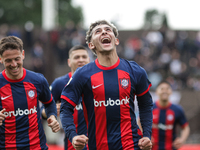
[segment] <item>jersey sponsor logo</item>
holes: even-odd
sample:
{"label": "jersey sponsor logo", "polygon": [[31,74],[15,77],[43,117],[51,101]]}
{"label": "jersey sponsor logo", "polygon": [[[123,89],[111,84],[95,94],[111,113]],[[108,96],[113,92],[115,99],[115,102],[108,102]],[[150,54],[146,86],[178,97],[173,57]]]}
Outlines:
{"label": "jersey sponsor logo", "polygon": [[2,95],[1,100],[4,100],[10,97],[11,95],[4,97]]}
{"label": "jersey sponsor logo", "polygon": [[172,130],[173,129],[173,125],[166,125],[164,124],[161,123],[157,124],[152,124],[152,128],[157,128],[163,130]]}
{"label": "jersey sponsor logo", "polygon": [[81,103],[77,105],[76,105],[75,109],[78,110],[83,110]]}
{"label": "jersey sponsor logo", "polygon": [[37,113],[37,107],[34,106],[33,108],[22,110],[19,108],[15,111],[4,112],[4,115],[5,113],[6,117],[10,117],[15,116],[15,117],[19,115],[20,116],[27,115],[35,113]]}
{"label": "jersey sponsor logo", "polygon": [[95,87],[93,84],[92,89],[95,89],[103,85],[104,84],[100,84],[96,86]]}
{"label": "jersey sponsor logo", "polygon": [[96,101],[94,98],[94,105],[95,107],[99,107],[106,106],[104,107],[110,106],[119,105],[128,104],[129,103],[129,99],[131,99],[126,96],[126,98],[124,99],[119,100],[121,99],[112,100],[110,97],[109,99],[105,101],[106,100],[100,101]]}
{"label": "jersey sponsor logo", "polygon": [[121,87],[125,89],[128,88],[129,84],[129,79],[123,78],[124,79],[119,79],[120,81],[120,85],[123,86]]}

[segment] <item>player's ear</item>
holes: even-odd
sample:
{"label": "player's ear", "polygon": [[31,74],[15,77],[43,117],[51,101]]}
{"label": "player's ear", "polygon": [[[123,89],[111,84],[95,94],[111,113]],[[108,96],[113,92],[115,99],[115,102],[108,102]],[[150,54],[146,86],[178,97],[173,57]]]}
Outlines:
{"label": "player's ear", "polygon": [[115,38],[115,45],[119,45],[119,39],[117,38]]}
{"label": "player's ear", "polygon": [[92,51],[95,47],[95,46],[91,41],[89,44],[88,42],[88,46]]}
{"label": "player's ear", "polygon": [[25,57],[25,52],[26,51],[22,50],[22,59],[26,58]]}
{"label": "player's ear", "polygon": [[68,65],[71,69],[71,63],[69,58],[68,61]]}

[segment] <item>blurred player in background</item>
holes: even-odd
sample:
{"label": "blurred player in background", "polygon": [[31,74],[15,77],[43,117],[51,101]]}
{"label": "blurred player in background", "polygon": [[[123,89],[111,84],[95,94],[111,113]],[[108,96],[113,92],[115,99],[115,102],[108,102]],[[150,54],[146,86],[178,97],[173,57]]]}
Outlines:
{"label": "blurred player in background", "polygon": [[[89,47],[97,56],[96,60],[84,66],[76,71],[67,85],[63,90],[61,96],[61,121],[66,135],[70,140],[75,148],[78,150],[82,149],[88,141],[89,149],[104,150],[116,150],[120,149],[127,150],[140,150],[138,149],[150,150],[152,145],[150,138],[151,138],[152,116],[152,107],[153,105],[151,96],[149,90],[151,84],[147,77],[146,71],[133,61],[129,61],[119,58],[117,54],[116,47],[119,43],[118,37],[118,32],[115,26],[104,20],[100,20],[92,24],[91,25],[87,33],[86,40]],[[83,96],[83,109],[86,120],[86,124],[88,125],[88,138],[84,135],[78,135],[73,123],[73,111],[75,106],[80,103],[79,96]],[[134,96],[137,95],[138,104],[140,112],[141,123],[143,128],[143,136],[137,124],[134,109]]]}
{"label": "blurred player in background", "polygon": [[[60,110],[61,100],[60,95],[61,97],[61,93],[64,87],[68,82],[71,77],[74,73],[78,67],[81,67],[88,63],[89,63],[90,59],[89,58],[88,50],[86,47],[79,45],[80,46],[75,46],[70,49],[69,52],[68,65],[71,69],[71,72],[63,76],[56,78],[52,83],[50,87],[51,91],[57,106],[57,113],[58,117],[60,114]],[[84,117],[83,112],[82,104],[81,103],[75,107],[73,116],[74,118],[74,123],[76,127],[76,130],[78,134],[82,134],[87,135],[87,129]],[[68,139],[69,138],[65,137],[64,142],[65,150],[74,150],[74,149],[71,143]],[[45,111],[43,109],[43,117],[47,118],[46,117]],[[85,145],[84,150],[87,150],[87,148]]]}
{"label": "blurred player in background", "polygon": [[0,40],[0,62],[4,65],[5,69],[0,74],[0,139],[0,149],[7,149],[42,150],[47,150],[46,139],[40,117],[40,113],[39,100],[44,104],[45,109],[47,113],[47,118],[48,126],[51,127],[52,131],[55,132],[59,131],[60,127],[58,122],[56,118],[57,116],[56,106],[51,94],[48,83],[44,76],[41,74],[33,72],[23,68],[23,61],[25,57],[22,40],[14,36],[8,36]]}
{"label": "blurred player in background", "polygon": [[[169,98],[172,93],[172,89],[170,85],[167,81],[163,81],[158,84],[158,85],[156,89],[156,95],[157,93],[159,100],[154,103],[153,108],[153,115],[152,136],[152,140],[153,146],[152,150],[172,150],[179,149],[184,143],[188,137],[190,130],[189,126],[187,121],[183,110],[182,107],[176,104],[172,104],[169,99]],[[181,127],[182,127],[180,137],[177,137],[176,132],[176,127],[178,123]]]}

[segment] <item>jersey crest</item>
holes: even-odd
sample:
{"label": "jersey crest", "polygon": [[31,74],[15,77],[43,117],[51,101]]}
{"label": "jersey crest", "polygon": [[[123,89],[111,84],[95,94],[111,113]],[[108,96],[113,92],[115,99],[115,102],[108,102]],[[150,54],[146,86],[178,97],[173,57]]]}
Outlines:
{"label": "jersey crest", "polygon": [[28,93],[29,98],[34,99],[35,97],[36,90],[32,89],[31,90],[27,90],[27,95]]}
{"label": "jersey crest", "polygon": [[120,84],[122,88],[126,89],[129,85],[129,79],[124,78],[122,79],[118,79],[120,80]]}
{"label": "jersey crest", "polygon": [[174,118],[174,116],[170,114],[170,115],[167,116],[167,120],[172,121]]}

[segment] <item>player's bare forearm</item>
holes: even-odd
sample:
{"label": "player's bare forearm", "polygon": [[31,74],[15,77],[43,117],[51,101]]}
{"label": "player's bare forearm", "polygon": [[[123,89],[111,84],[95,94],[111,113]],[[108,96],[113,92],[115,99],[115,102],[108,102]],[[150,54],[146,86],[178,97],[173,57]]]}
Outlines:
{"label": "player's bare forearm", "polygon": [[183,145],[187,139],[189,135],[190,131],[189,125],[188,125],[182,129],[180,137],[178,137],[174,140],[173,145],[176,149],[179,149],[182,145],[183,147]]}
{"label": "player's bare forearm", "polygon": [[60,114],[60,109],[61,103],[56,103],[57,112],[57,116],[61,115]]}

